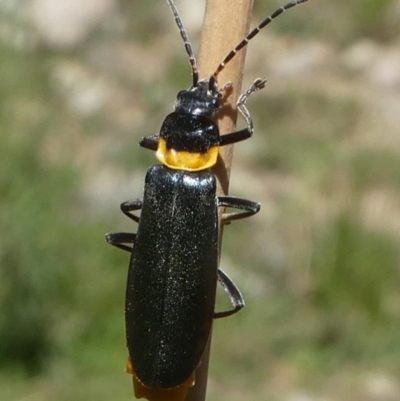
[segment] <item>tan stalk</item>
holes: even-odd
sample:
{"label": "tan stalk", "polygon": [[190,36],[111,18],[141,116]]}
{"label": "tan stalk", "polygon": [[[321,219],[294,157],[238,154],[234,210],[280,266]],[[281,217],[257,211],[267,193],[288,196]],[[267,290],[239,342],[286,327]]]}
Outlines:
{"label": "tan stalk", "polygon": [[[207,0],[206,9],[203,24],[199,54],[197,60],[200,79],[209,78],[226,55],[231,50],[247,35],[250,25],[253,4],[253,0]],[[241,92],[241,88],[246,48],[239,52],[236,56],[226,67],[217,78],[220,89],[229,81],[232,85],[232,89],[218,116],[218,124],[222,135],[235,130],[237,113],[236,106],[237,99]],[[219,161],[213,170],[218,179],[218,195],[228,195],[230,169],[233,152],[233,146],[225,146],[220,149]],[[208,364],[211,340],[211,336],[203,357],[202,362],[196,372],[196,385],[190,389],[185,401],[205,401],[208,371]],[[220,244],[222,239],[222,228],[221,233]]]}

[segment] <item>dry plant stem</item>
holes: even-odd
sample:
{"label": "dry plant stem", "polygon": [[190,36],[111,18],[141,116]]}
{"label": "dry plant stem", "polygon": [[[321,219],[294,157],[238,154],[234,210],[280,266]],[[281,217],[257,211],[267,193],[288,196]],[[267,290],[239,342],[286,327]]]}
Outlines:
{"label": "dry plant stem", "polygon": [[[208,78],[230,50],[234,48],[248,33],[251,21],[251,15],[253,0],[207,0],[206,8],[202,31],[198,61],[198,66],[201,78]],[[236,102],[241,90],[242,78],[246,52],[247,48],[243,48],[234,58],[221,73],[218,77],[219,88],[230,82],[233,90],[223,107],[224,113],[218,117],[218,124],[222,135],[226,133],[234,131],[236,124]],[[220,148],[220,161],[214,170],[219,182],[219,195],[226,195],[228,191],[229,175],[233,149],[232,145]]]}
{"label": "dry plant stem", "polygon": [[[197,61],[201,79],[210,77],[228,52],[236,46],[248,33],[250,25],[253,0],[207,0],[206,9],[203,24],[199,54]],[[236,106],[237,97],[240,95],[246,48],[237,54],[235,58],[231,61],[218,77],[219,88],[222,88],[229,81],[232,85],[232,91],[229,97],[223,105],[223,113],[217,117],[221,135],[235,131],[237,113]],[[217,165],[213,170],[218,180],[217,195],[224,195],[228,193],[230,169],[233,151],[232,145],[220,149],[220,155]],[[196,372],[196,385],[190,389],[185,401],[204,401],[206,394],[208,367],[211,340],[211,336],[203,357],[202,362]],[[222,239],[222,229],[221,233],[220,244]]]}

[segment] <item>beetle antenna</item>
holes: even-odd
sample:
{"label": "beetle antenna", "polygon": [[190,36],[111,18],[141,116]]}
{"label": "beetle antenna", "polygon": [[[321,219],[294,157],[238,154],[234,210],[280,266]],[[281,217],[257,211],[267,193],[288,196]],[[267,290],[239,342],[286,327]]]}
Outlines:
{"label": "beetle antenna", "polygon": [[234,49],[230,51],[217,68],[210,78],[210,81],[215,82],[219,74],[225,67],[235,56],[237,52],[246,47],[250,40],[254,38],[258,33],[274,19],[287,10],[291,8],[309,0],[294,0],[281,7],[265,19],[246,36]]}
{"label": "beetle antenna", "polygon": [[191,66],[193,85],[194,88],[197,84],[199,77],[199,73],[198,73],[196,61],[191,44],[189,41],[187,34],[177,9],[175,5],[172,0],[167,0],[175,19],[175,21],[179,29],[181,37],[182,37],[187,55],[189,56],[189,62]]}

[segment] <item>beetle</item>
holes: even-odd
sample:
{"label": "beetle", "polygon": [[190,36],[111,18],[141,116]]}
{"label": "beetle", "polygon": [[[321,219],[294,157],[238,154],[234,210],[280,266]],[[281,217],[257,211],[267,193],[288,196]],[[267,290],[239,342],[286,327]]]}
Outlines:
{"label": "beetle", "polygon": [[[253,123],[245,104],[249,96],[265,86],[265,80],[258,79],[238,98],[237,107],[247,124],[246,128],[221,136],[214,118],[220,107],[222,93],[228,86],[218,89],[217,76],[231,59],[265,26],[284,11],[307,0],[292,1],[276,11],[259,25],[226,56],[209,79],[200,80],[193,51],[173,0],[167,0],[175,18],[188,55],[192,73],[192,87],[178,93],[173,112],[166,117],[158,134],[142,138],[139,145],[155,152],[160,164],[151,167],[146,174],[143,197],[121,203],[122,212],[138,224],[137,233],[112,233],[105,235],[108,243],[131,253],[126,294],[125,313],[127,344],[129,355],[127,371],[133,374],[135,397],[145,397],[150,401],[183,401],[189,388],[194,384],[194,373],[200,362],[210,335],[213,318],[226,317],[240,310],[245,305],[240,291],[230,278],[218,267],[218,244],[219,238],[218,209],[228,207],[238,211],[222,215],[222,225],[253,215],[260,210],[260,204],[244,199],[216,195],[216,179],[211,169],[217,162],[219,147],[235,143],[251,137],[253,133]],[[215,298],[217,281],[221,283],[233,306],[231,310],[214,313]],[[140,211],[140,216],[134,213]]]}
{"label": "beetle", "polygon": [[[213,318],[226,317],[238,311],[245,305],[239,290],[227,275],[218,266],[218,209],[224,206],[240,210],[222,216],[223,225],[259,212],[260,204],[244,199],[216,195],[216,178],[207,165],[215,156],[215,162],[222,138],[215,123],[210,120],[175,111],[167,117],[161,129],[157,154],[165,163],[151,167],[146,174],[144,197],[125,202],[121,206],[122,212],[139,224],[136,234],[128,233],[113,233],[106,236],[107,242],[132,253],[129,268],[125,309],[127,343],[130,359],[127,370],[133,374],[136,398],[144,397],[151,401],[184,399],[188,388],[194,384],[194,372],[200,361],[209,338]],[[217,279],[222,285],[232,302],[233,310],[214,313],[214,309]],[[240,99],[263,87],[264,81],[257,81]],[[193,95],[190,91],[180,95],[184,103]],[[241,135],[233,133],[229,140],[241,139]],[[133,213],[140,210],[140,217]],[[145,143],[150,138],[145,138],[141,143]],[[199,119],[202,124],[194,125]],[[188,144],[190,151],[186,150]]]}

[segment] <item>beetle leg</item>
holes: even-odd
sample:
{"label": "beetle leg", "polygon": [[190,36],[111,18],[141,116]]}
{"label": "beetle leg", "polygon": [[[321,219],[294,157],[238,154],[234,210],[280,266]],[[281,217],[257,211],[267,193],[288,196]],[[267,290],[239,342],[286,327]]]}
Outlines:
{"label": "beetle leg", "polygon": [[158,145],[159,135],[157,134],[153,135],[152,135],[144,137],[140,140],[139,145],[144,148],[149,150],[156,151],[157,151]]}
{"label": "beetle leg", "polygon": [[220,318],[229,316],[237,312],[244,307],[244,300],[240,291],[236,285],[224,271],[218,268],[218,280],[227,294],[233,307],[233,309],[227,311],[219,312],[214,312],[214,318]]}
{"label": "beetle leg", "polygon": [[239,96],[237,103],[237,108],[240,113],[247,123],[247,127],[252,136],[253,133],[253,124],[252,119],[250,113],[246,107],[245,103],[250,96],[257,91],[262,89],[265,87],[266,81],[265,79],[257,78],[253,83],[243,94]]}
{"label": "beetle leg", "polygon": [[235,208],[240,210],[239,212],[227,213],[222,214],[222,224],[230,224],[232,221],[237,220],[251,216],[257,213],[260,209],[260,204],[249,200],[235,197],[223,196],[218,197],[218,206],[225,207]]}
{"label": "beetle leg", "polygon": [[[123,232],[120,232],[116,233],[109,233],[105,235],[106,242],[118,248],[126,251],[131,253],[133,248],[133,246],[136,236],[136,234]],[[132,246],[124,245],[126,244],[132,244]]]}
{"label": "beetle leg", "polygon": [[143,199],[141,198],[135,198],[137,199],[130,200],[123,202],[120,206],[122,212],[128,217],[138,223],[140,218],[131,212],[134,211],[141,210],[143,203]]}
{"label": "beetle leg", "polygon": [[242,130],[227,134],[221,136],[220,141],[220,146],[223,146],[235,143],[246,139],[252,136],[253,132],[253,124],[252,119],[250,113],[246,107],[245,104],[248,98],[255,92],[265,87],[266,80],[258,78],[253,83],[241,96],[240,94],[237,104],[237,108],[240,113],[245,120],[248,128]]}

